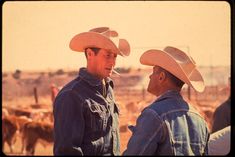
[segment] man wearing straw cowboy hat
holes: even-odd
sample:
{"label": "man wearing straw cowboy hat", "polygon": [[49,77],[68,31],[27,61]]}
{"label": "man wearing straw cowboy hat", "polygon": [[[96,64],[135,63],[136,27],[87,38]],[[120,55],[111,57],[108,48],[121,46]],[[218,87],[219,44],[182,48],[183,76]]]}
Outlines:
{"label": "man wearing straw cowboy hat", "polygon": [[130,52],[130,47],[128,42],[124,39],[119,39],[117,32],[107,27],[98,27],[86,32],[75,35],[70,42],[70,47],[73,51],[84,52],[87,60],[87,66],[80,69],[77,77],[62,88],[55,99],[54,106],[54,139],[55,139],[53,151],[55,155],[120,155],[120,145],[118,117],[119,112],[113,94],[113,81],[109,78],[114,70],[117,55],[128,56]]}
{"label": "man wearing straw cowboy hat", "polygon": [[141,64],[153,66],[153,72],[150,76],[150,80],[147,91],[157,96],[157,99],[150,105],[145,108],[137,119],[136,126],[132,127],[132,135],[129,141],[126,149],[123,154],[126,155],[199,155],[207,154],[208,150],[207,145],[209,137],[209,132],[205,121],[194,108],[184,101],[180,93],[180,91],[184,83],[186,83],[200,93],[204,90],[204,82],[200,73],[197,69],[194,60],[184,52],[176,48],[168,46],[162,50],[151,49],[143,53],[140,59]]}

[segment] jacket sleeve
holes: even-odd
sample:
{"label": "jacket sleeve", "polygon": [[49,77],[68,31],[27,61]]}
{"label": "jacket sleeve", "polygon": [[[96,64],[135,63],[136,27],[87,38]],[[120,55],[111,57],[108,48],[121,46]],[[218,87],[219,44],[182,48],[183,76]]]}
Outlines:
{"label": "jacket sleeve", "polygon": [[208,145],[209,149],[209,154],[207,155],[228,155],[228,152],[229,154],[231,147],[230,149],[231,138],[230,140],[231,132],[231,126],[228,126],[224,128],[212,134],[211,134]]}
{"label": "jacket sleeve", "polygon": [[132,127],[133,133],[128,143],[127,148],[124,152],[123,155],[153,155],[156,151],[158,147],[158,143],[162,140],[164,133],[162,122],[159,117],[153,110],[149,109],[145,109],[138,118],[137,121],[136,125],[133,129]]}
{"label": "jacket sleeve", "polygon": [[214,113],[213,117],[214,121],[213,119],[212,131],[211,132],[213,133],[219,130],[224,128],[230,124],[230,120],[229,122],[230,117],[228,116],[230,115],[228,104],[227,106],[226,102],[224,103],[217,108]]}
{"label": "jacket sleeve", "polygon": [[83,155],[83,152],[81,148],[81,144],[83,139],[84,131],[84,127],[83,108],[83,104],[81,99],[76,93],[71,90],[67,91],[65,91],[60,93],[57,97],[54,104],[53,115],[54,113],[54,147],[53,149],[54,155]]}

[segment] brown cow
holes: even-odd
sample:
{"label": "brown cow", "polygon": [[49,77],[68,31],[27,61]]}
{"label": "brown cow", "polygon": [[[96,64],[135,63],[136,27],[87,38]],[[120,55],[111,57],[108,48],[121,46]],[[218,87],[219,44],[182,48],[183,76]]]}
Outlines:
{"label": "brown cow", "polygon": [[6,116],[9,116],[9,113],[7,109],[6,108],[2,108],[2,118]]}
{"label": "brown cow", "polygon": [[7,142],[10,148],[11,154],[13,151],[13,145],[15,142],[17,134],[21,133],[22,131],[22,129],[25,123],[32,121],[32,119],[28,118],[25,116],[19,116],[19,117],[14,115],[10,115],[2,118],[2,135],[3,139],[2,140],[2,144],[3,148],[4,143]]}
{"label": "brown cow", "polygon": [[13,145],[16,141],[16,137],[17,125],[13,120],[12,122],[12,119],[6,116],[2,118],[2,150],[4,150],[4,145],[6,141],[9,146],[11,154],[12,152],[13,154]]}
{"label": "brown cow", "polygon": [[10,108],[9,106],[8,110],[9,114],[12,114],[18,116],[23,116],[30,117],[31,115],[31,109],[26,109],[13,107]]}
{"label": "brown cow", "polygon": [[25,147],[26,151],[27,156],[28,155],[32,155],[35,153],[35,149],[37,142],[39,139],[44,140],[51,143],[52,142],[54,142],[53,133],[53,127],[52,123],[41,122],[37,122],[33,121],[25,124],[23,128],[23,150]]}
{"label": "brown cow", "polygon": [[52,111],[51,111],[47,109],[38,109],[36,110],[32,110],[30,117],[31,119],[32,117],[33,121],[37,121],[44,122],[42,121],[49,122],[53,122],[53,116]]}

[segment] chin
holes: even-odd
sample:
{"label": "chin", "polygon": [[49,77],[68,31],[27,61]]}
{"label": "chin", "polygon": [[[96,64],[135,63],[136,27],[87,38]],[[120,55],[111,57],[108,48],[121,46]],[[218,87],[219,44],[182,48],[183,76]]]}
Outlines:
{"label": "chin", "polygon": [[152,92],[150,88],[147,88],[147,91],[152,94]]}
{"label": "chin", "polygon": [[111,72],[106,75],[108,77],[110,77],[112,74],[112,72]]}
{"label": "chin", "polygon": [[147,90],[149,93],[154,95],[157,96],[157,94],[152,90],[148,88]]}
{"label": "chin", "polygon": [[112,75],[110,74],[106,74],[105,73],[104,78],[110,77]]}

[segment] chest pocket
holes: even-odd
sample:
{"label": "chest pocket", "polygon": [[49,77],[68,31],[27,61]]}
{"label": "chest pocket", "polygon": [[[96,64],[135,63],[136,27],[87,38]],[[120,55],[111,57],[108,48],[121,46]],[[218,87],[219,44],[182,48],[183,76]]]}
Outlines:
{"label": "chest pocket", "polygon": [[87,124],[86,122],[88,128],[94,132],[97,131],[101,131],[106,129],[106,123],[108,115],[107,110],[105,107],[105,105],[99,104],[95,102],[88,104],[87,120]]}

